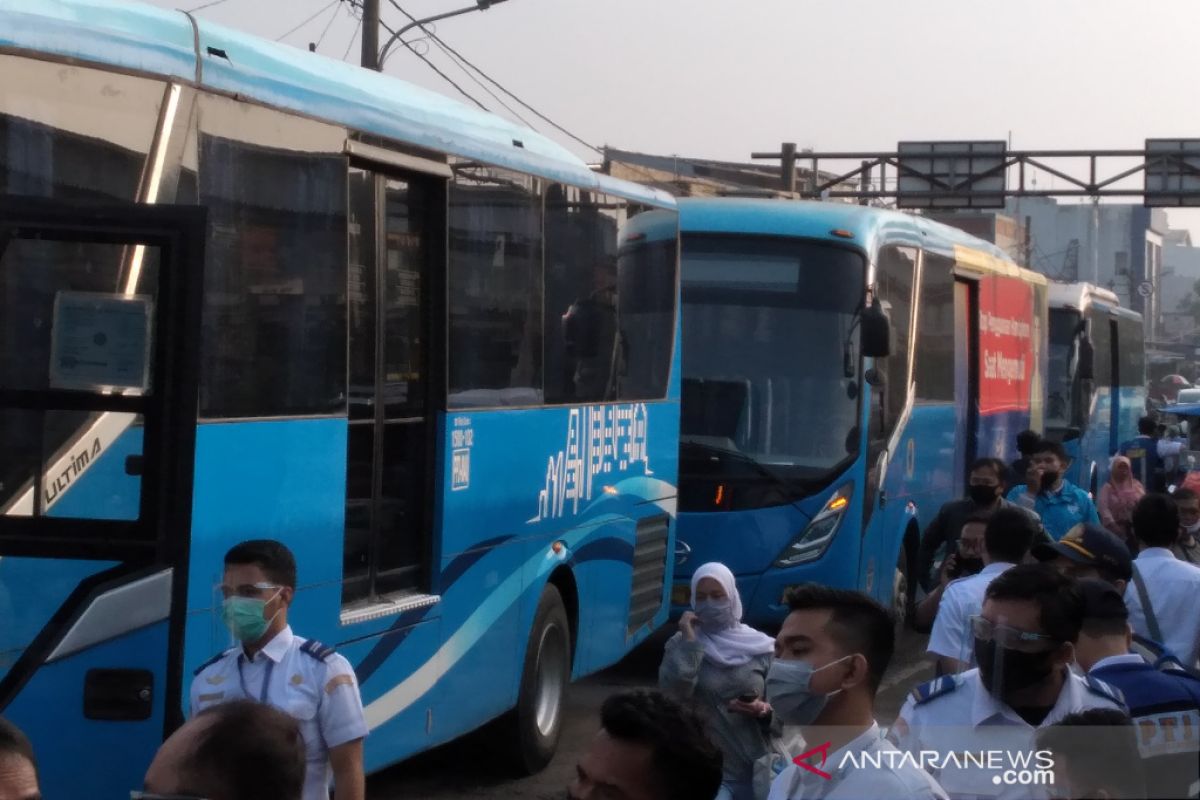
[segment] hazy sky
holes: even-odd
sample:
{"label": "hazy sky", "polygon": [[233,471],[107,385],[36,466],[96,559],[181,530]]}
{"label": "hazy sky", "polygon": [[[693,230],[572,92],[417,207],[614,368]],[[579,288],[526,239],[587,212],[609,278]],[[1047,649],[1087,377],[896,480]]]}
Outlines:
{"label": "hazy sky", "polygon": [[[642,151],[742,160],[755,150],[775,150],[784,139],[821,150],[889,150],[901,139],[1012,139],[1015,148],[1140,148],[1146,137],[1200,137],[1200,106],[1194,102],[1199,57],[1200,3],[1195,0],[673,0],[509,0],[483,13],[473,13],[439,23],[437,34],[509,88],[586,141]],[[269,38],[280,36],[315,13],[328,8],[283,41],[304,49],[330,24],[318,52],[341,59],[358,27],[347,0],[262,0],[225,0],[198,15]],[[387,63],[388,73],[453,96],[458,93],[410,53],[400,48]],[[504,110],[434,48],[428,57],[492,110]],[[401,5],[419,18],[468,5],[471,0],[401,0]],[[407,20],[385,0],[384,19],[395,29]],[[156,6],[194,8],[205,0],[151,0]],[[357,63],[360,47],[356,39],[347,59]],[[581,157],[597,157],[576,146]]]}

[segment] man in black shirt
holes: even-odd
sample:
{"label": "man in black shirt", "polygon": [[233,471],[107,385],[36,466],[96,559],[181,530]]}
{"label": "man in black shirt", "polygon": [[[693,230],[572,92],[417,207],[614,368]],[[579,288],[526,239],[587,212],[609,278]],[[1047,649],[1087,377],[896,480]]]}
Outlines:
{"label": "man in black shirt", "polygon": [[[1000,462],[994,458],[977,458],[971,465],[966,499],[957,500],[946,503],[927,527],[920,542],[917,561],[917,579],[927,593],[936,585],[936,577],[932,573],[939,550],[949,553],[956,546],[963,526],[969,518],[982,514],[988,515],[1001,508],[1018,508],[1034,517],[1033,512],[1011,503],[1003,498],[1005,486]],[[1035,543],[1049,540],[1039,521],[1037,525],[1038,533]]]}
{"label": "man in black shirt", "polygon": [[1010,464],[1007,483],[1009,487],[1026,483],[1026,476],[1032,461],[1032,457],[1041,438],[1037,432],[1030,430],[1025,430],[1017,435],[1016,444],[1020,457]]}

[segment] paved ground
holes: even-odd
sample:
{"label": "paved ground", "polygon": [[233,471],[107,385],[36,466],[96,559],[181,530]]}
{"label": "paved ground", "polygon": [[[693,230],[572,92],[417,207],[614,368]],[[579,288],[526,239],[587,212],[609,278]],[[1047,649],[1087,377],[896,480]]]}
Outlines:
{"label": "paved ground", "polygon": [[[563,736],[555,761],[537,776],[515,779],[499,764],[487,757],[490,750],[487,731],[474,734],[403,763],[368,779],[367,794],[371,800],[481,800],[487,798],[503,798],[515,800],[562,800],[576,761],[597,729],[599,704],[611,693],[630,687],[653,687],[665,632],[615,666],[572,686]],[[891,668],[885,679],[877,707],[879,720],[886,725],[893,720],[907,693],[916,682],[932,677],[932,669],[924,660],[925,638],[907,631],[901,639]]]}

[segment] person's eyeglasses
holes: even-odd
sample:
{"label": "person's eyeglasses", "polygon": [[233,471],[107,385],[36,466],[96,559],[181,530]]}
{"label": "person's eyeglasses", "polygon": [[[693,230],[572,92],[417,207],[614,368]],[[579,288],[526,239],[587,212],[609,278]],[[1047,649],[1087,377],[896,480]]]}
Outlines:
{"label": "person's eyeglasses", "polygon": [[993,641],[999,646],[1008,649],[1031,651],[1040,651],[1052,649],[1056,642],[1052,636],[1024,631],[1010,626],[994,623],[979,615],[971,616],[972,634],[981,641]]}
{"label": "person's eyeglasses", "polygon": [[205,800],[207,799],[197,795],[177,794],[161,794],[137,790],[131,790],[130,795],[130,800]]}
{"label": "person's eyeglasses", "polygon": [[261,582],[250,584],[242,584],[233,586],[221,584],[216,587],[224,598],[228,598],[232,596],[247,598],[257,598],[261,596],[263,592],[277,590],[280,588],[278,585],[267,582]]}

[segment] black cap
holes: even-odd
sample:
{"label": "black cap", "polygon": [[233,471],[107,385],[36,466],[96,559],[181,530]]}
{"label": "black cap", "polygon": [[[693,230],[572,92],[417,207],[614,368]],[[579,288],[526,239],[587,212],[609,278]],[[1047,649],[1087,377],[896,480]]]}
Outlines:
{"label": "black cap", "polygon": [[1132,579],[1132,557],[1127,546],[1116,535],[1101,527],[1091,524],[1081,524],[1074,527],[1059,541],[1053,544],[1040,544],[1031,549],[1033,556],[1041,561],[1049,561],[1061,557],[1082,565],[1106,567],[1119,579],[1128,580]]}
{"label": "black cap", "polygon": [[1097,579],[1082,579],[1078,583],[1084,602],[1084,619],[1112,619],[1127,620],[1129,615],[1128,609],[1120,592],[1111,584],[1105,581]]}

